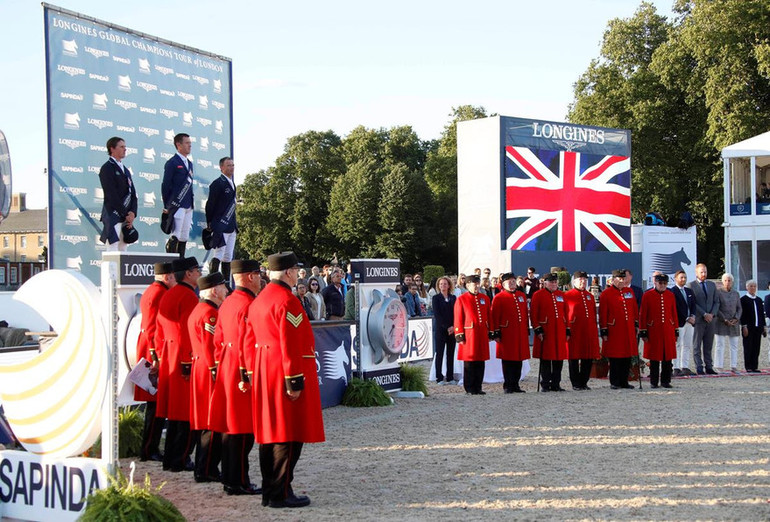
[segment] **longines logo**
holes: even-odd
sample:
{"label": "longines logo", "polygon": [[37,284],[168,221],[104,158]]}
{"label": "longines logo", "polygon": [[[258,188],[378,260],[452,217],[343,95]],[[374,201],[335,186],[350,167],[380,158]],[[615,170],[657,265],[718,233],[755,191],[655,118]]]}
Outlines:
{"label": "longines logo", "polygon": [[155,225],[160,223],[160,218],[156,217],[146,216],[140,216],[139,219],[140,222],[150,225]]}
{"label": "longines logo", "polygon": [[212,124],[212,120],[206,118],[200,117],[196,117],[195,120],[203,126],[206,127]]}
{"label": "longines logo", "polygon": [[114,125],[112,121],[98,119],[92,118],[88,118],[87,123],[96,127],[100,129],[108,128],[112,128]]}
{"label": "longines logo", "polygon": [[144,134],[148,137],[156,136],[160,134],[160,131],[157,129],[147,127],[139,126],[139,132],[143,133]]}
{"label": "longines logo", "polygon": [[157,91],[158,91],[158,86],[149,82],[137,81],[136,83],[137,87],[144,89],[146,92]]}
{"label": "longines logo", "polygon": [[88,172],[90,173],[94,173],[98,174],[100,171],[100,167],[96,166],[89,165],[88,168]]}
{"label": "longines logo", "polygon": [[72,77],[81,75],[85,75],[86,73],[85,69],[77,67],[70,66],[58,64],[57,70],[65,73]]}
{"label": "longines logo", "polygon": [[134,102],[118,99],[114,99],[113,101],[114,105],[116,105],[126,110],[135,109],[138,107],[138,104]]}
{"label": "longines logo", "polygon": [[209,78],[201,77],[193,74],[192,79],[199,83],[201,85],[208,85],[210,82]]}
{"label": "longines logo", "polygon": [[91,259],[89,262],[89,266],[92,266],[101,267],[102,263],[102,260],[98,259]]}
{"label": "longines logo", "polygon": [[221,93],[222,91],[222,85],[221,81],[222,80],[216,79],[214,80],[213,81],[213,91],[216,93]]}
{"label": "longines logo", "polygon": [[83,187],[67,187],[59,186],[59,193],[64,193],[75,196],[83,195],[87,194],[87,189]]}
{"label": "longines logo", "polygon": [[87,145],[85,141],[71,139],[59,138],[58,143],[62,145],[66,146],[74,150],[81,147],[86,147]]}
{"label": "longines logo", "polygon": [[590,129],[561,124],[543,123],[541,124],[536,122],[532,124],[533,126],[533,137],[560,140],[573,140],[581,142],[603,144],[605,140],[604,130],[600,129]]}
{"label": "longines logo", "polygon": [[135,147],[126,147],[126,152],[127,156],[129,155],[138,153],[138,149]]}
{"label": "longines logo", "polygon": [[79,243],[88,241],[88,237],[83,235],[68,235],[60,234],[60,241],[65,241],[75,245],[79,244]]}
{"label": "longines logo", "polygon": [[178,90],[176,94],[185,101],[189,101],[195,98],[196,97],[192,94],[181,91]]}
{"label": "longines logo", "polygon": [[[98,212],[89,212],[89,217],[92,217],[90,218],[98,220],[101,218],[101,214]],[[97,238],[100,242],[101,241],[98,235]]]}
{"label": "longines logo", "polygon": [[74,166],[62,165],[61,170],[62,172],[73,173],[83,173],[83,168],[78,166]]}
{"label": "longines logo", "polygon": [[90,54],[96,58],[100,58],[109,57],[109,51],[93,48],[94,47],[85,46],[84,51]]}
{"label": "longines logo", "polygon": [[170,74],[174,74],[174,70],[171,68],[166,67],[158,65],[154,65],[155,70],[159,72],[165,76]]}
{"label": "longines logo", "polygon": [[85,97],[81,94],[77,94],[65,92],[60,92],[60,97],[63,99],[67,99],[77,101],[83,101]]}
{"label": "longines logo", "polygon": [[138,60],[139,70],[141,73],[146,74],[151,74],[150,63],[149,65],[149,60],[140,58]]}
{"label": "longines logo", "polygon": [[212,162],[210,160],[202,159],[198,159],[197,162],[199,165],[205,168],[208,168],[212,166]]}
{"label": "longines logo", "polygon": [[160,155],[163,160],[167,160],[171,158],[173,155],[173,154],[165,152],[161,152]]}
{"label": "longines logo", "polygon": [[62,53],[67,56],[74,57],[78,57],[78,47],[77,43],[74,39],[72,40],[62,40]]}
{"label": "longines logo", "polygon": [[170,119],[179,116],[179,112],[168,109],[163,108],[159,110],[159,113],[164,116],[165,116]]}

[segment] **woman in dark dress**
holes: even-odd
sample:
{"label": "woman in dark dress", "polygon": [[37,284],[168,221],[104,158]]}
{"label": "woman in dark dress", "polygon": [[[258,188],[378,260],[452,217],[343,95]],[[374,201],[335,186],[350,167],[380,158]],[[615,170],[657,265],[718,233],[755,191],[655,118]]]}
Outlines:
{"label": "woman in dark dress", "polygon": [[[434,326],[435,368],[436,380],[438,384],[458,384],[454,379],[454,358],[455,348],[454,325],[454,308],[456,297],[453,293],[451,280],[445,276],[438,279],[437,286],[439,292],[432,297],[432,307],[435,320]],[[442,374],[444,356],[446,356],[446,374]]]}

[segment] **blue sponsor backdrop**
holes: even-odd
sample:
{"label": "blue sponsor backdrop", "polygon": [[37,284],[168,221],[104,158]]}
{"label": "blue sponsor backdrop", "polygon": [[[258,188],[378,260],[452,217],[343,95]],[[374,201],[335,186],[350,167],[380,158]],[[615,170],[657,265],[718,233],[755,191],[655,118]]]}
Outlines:
{"label": "blue sponsor backdrop", "polygon": [[75,268],[99,285],[101,252],[106,247],[98,240],[102,226],[99,220],[103,197],[98,177],[101,165],[108,159],[106,141],[113,136],[124,138],[129,152],[123,163],[131,170],[138,197],[138,215],[135,224],[140,236],[139,242],[130,248],[135,251],[163,251],[166,236],[160,231],[159,222],[162,209],[161,184],[164,164],[175,152],[172,136],[181,132],[189,134],[193,142],[195,210],[193,229],[186,251],[202,260],[205,253],[199,237],[206,220],[203,211],[210,182],[220,175],[218,160],[224,156],[232,156],[232,131],[231,60],[46,5],[45,9],[49,150],[49,254],[51,268]]}

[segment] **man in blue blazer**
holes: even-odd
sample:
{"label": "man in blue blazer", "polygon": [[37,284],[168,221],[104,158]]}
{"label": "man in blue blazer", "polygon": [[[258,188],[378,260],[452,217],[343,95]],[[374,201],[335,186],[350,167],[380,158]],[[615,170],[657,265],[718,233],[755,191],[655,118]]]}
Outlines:
{"label": "man in blue blazer", "polygon": [[236,237],[237,228],[236,217],[236,189],[233,178],[234,170],[234,160],[228,156],[219,160],[220,171],[223,173],[210,184],[208,197],[205,208],[207,227],[212,233],[212,243],[213,257],[209,266],[210,273],[218,271],[221,263],[221,272],[228,283],[230,279],[230,264],[232,260]]}
{"label": "man in blue blazer", "polygon": [[676,301],[678,324],[680,334],[677,340],[677,358],[674,362],[674,376],[684,375],[685,376],[692,375],[692,371],[689,369],[690,355],[692,351],[692,347],[694,331],[696,306],[694,293],[690,288],[686,286],[687,276],[683,270],[678,270],[674,277],[675,285],[670,289],[674,294]]}
{"label": "man in blue blazer", "polygon": [[123,232],[123,225],[131,229],[137,213],[137,201],[136,190],[129,170],[122,162],[126,155],[126,143],[121,137],[112,137],[106,142],[107,150],[110,157],[108,161],[102,165],[99,174],[99,178],[104,195],[103,207],[100,219],[104,225],[100,238],[102,242],[108,244],[108,250],[126,251],[128,244],[124,241]]}
{"label": "man in blue blazer", "polygon": [[191,140],[189,135],[185,133],[179,133],[173,138],[177,153],[168,160],[164,167],[164,174],[162,182],[162,197],[164,208],[163,212],[173,217],[173,226],[170,238],[166,245],[166,251],[170,253],[179,253],[181,258],[184,258],[186,246],[192,225],[193,211],[193,162],[188,157],[191,151]]}
{"label": "man in blue blazer", "polygon": [[713,370],[712,357],[713,342],[715,333],[715,324],[714,319],[719,309],[719,297],[714,283],[707,280],[707,267],[701,263],[696,266],[696,280],[689,285],[695,296],[695,312],[696,320],[694,329],[693,350],[698,375],[718,373]]}

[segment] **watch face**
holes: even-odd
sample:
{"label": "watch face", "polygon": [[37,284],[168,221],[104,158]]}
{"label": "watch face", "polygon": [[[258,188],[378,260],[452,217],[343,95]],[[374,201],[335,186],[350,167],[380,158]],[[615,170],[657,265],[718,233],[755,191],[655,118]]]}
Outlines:
{"label": "watch face", "polygon": [[392,353],[400,353],[407,336],[407,319],[405,310],[402,304],[398,301],[394,299],[389,299],[383,314],[382,331],[387,349]]}

